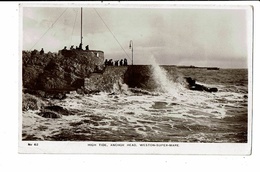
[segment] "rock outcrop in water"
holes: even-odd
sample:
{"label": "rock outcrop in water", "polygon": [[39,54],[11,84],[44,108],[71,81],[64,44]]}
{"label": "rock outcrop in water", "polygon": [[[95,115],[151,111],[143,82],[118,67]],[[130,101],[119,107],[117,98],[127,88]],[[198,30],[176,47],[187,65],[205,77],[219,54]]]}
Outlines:
{"label": "rock outcrop in water", "polygon": [[73,115],[71,114],[73,113],[64,108],[60,106],[54,105],[50,105],[52,106],[47,106],[43,107],[39,113],[37,114],[45,118],[61,118],[63,116]]}
{"label": "rock outcrop in water", "polygon": [[32,110],[39,110],[46,105],[46,102],[45,102],[41,99],[33,95],[27,94],[22,94],[22,109],[23,111]]}
{"label": "rock outcrop in water", "polygon": [[56,105],[52,105],[50,106],[46,106],[45,105],[44,110],[47,110],[55,112],[65,116],[67,116],[71,114],[68,110],[60,106]]}
{"label": "rock outcrop in water", "polygon": [[186,80],[188,84],[188,88],[191,90],[201,91],[212,92],[217,92],[218,90],[218,89],[214,87],[212,88],[207,87],[199,84],[196,84],[196,80],[195,80],[190,77],[185,77]]}
{"label": "rock outcrop in water", "polygon": [[73,115],[74,113],[60,106],[56,105],[50,105],[50,104],[46,98],[46,100],[41,97],[38,97],[33,95],[27,94],[23,94],[22,106],[22,110],[24,111],[33,110],[37,110],[41,112],[37,113],[39,115],[45,118],[60,118],[63,116]]}
{"label": "rock outcrop in water", "polygon": [[61,118],[62,116],[62,115],[52,111],[42,111],[38,113],[38,115],[43,117],[46,118]]}

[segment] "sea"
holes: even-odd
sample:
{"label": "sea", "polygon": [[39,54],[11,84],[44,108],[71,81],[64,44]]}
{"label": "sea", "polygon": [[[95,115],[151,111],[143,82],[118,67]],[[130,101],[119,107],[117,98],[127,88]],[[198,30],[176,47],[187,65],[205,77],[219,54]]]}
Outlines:
{"label": "sea", "polygon": [[[37,110],[22,111],[22,140],[29,140],[54,141],[101,141],[124,142],[158,142],[221,143],[244,143],[248,142],[248,104],[248,69],[229,69],[209,70],[205,68],[181,68],[174,66],[159,66],[154,59],[152,63],[153,69],[153,74],[156,81],[157,90],[149,91],[142,89],[131,90],[121,79],[114,83],[112,92],[102,91],[98,93],[81,95],[74,92],[69,93],[65,99],[61,100],[49,99],[50,103],[60,106],[72,112],[74,115],[63,116],[57,119],[45,118],[39,116]],[[184,77],[189,77],[196,79],[196,83],[209,87],[216,87],[218,91],[213,93],[202,91],[188,90]]]}

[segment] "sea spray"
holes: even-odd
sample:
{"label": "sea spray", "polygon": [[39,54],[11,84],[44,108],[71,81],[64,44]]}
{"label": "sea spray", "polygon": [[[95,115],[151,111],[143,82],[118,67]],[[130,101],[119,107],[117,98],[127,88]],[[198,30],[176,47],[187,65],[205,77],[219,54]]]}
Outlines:
{"label": "sea spray", "polygon": [[153,55],[151,56],[150,57],[150,61],[152,66],[152,70],[153,76],[158,88],[160,89],[158,90],[168,94],[175,96],[178,96],[181,90],[181,88],[180,90],[181,85],[173,82],[174,81],[169,80],[168,77],[166,70],[160,67],[156,61]]}
{"label": "sea spray", "polygon": [[[183,87],[175,87],[180,95],[175,97],[167,93],[159,93],[159,95],[154,96],[150,94],[155,92],[141,88],[129,87],[130,91],[133,92],[130,96],[122,94],[114,95],[110,95],[111,92],[102,91],[97,94],[83,95],[79,95],[75,92],[68,94],[64,100],[49,99],[50,103],[56,105],[63,107],[73,112],[74,115],[65,116],[55,119],[47,119],[37,115],[39,111],[33,110],[23,111],[23,122],[22,139],[30,141],[40,140],[51,141],[87,141],[138,142],[199,142],[216,143],[220,142],[225,143],[247,143],[247,128],[248,124],[247,115],[248,111],[247,104],[247,100],[241,92],[248,87],[230,87],[230,84],[222,84],[216,81],[216,84],[222,85],[222,92],[212,93],[188,90]],[[194,72],[190,69],[180,69],[177,74],[175,65],[167,68],[168,79],[173,83],[172,88],[175,88],[174,84],[179,84],[179,80],[175,80],[181,76],[194,75],[198,77],[213,78],[218,77],[217,81],[223,79],[222,75],[227,75],[228,70],[220,70],[220,76],[208,75],[208,71],[201,69],[196,69],[200,72]],[[119,74],[118,70],[113,74],[106,70],[108,76],[103,78],[109,79],[109,83],[116,83],[110,77],[115,77],[115,74]],[[235,80],[243,77],[235,74],[229,73],[228,79]],[[186,90],[181,91],[177,90],[182,88]],[[116,69],[122,69],[118,66]],[[111,68],[114,72],[115,69]]]}
{"label": "sea spray", "polygon": [[123,94],[128,95],[131,93],[128,91],[128,87],[127,85],[123,83],[122,78],[119,78],[113,85],[113,93],[118,94]]}

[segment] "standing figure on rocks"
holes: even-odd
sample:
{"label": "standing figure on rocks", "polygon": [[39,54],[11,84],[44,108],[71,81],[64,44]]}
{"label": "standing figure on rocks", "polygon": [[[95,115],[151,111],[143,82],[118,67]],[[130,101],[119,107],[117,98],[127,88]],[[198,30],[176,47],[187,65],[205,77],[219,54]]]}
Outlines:
{"label": "standing figure on rocks", "polygon": [[41,55],[45,53],[44,52],[43,47],[40,52]]}
{"label": "standing figure on rocks", "polygon": [[125,66],[129,65],[127,63],[127,59],[125,57],[124,62],[124,66]]}
{"label": "standing figure on rocks", "polygon": [[110,59],[108,64],[110,65],[108,66],[113,66],[113,59]]}
{"label": "standing figure on rocks", "polygon": [[108,67],[108,60],[106,58],[104,63],[106,67],[107,65]]}
{"label": "standing figure on rocks", "polygon": [[120,62],[120,66],[123,66],[123,59],[121,59]]}
{"label": "standing figure on rocks", "polygon": [[71,45],[70,50],[73,50],[74,49],[74,45]]}
{"label": "standing figure on rocks", "polygon": [[84,48],[87,50],[89,50],[89,45],[88,45]]}
{"label": "standing figure on rocks", "polygon": [[116,60],[115,62],[115,66],[119,66],[118,65],[119,60]]}
{"label": "standing figure on rocks", "polygon": [[79,49],[82,50],[82,43],[79,44]]}
{"label": "standing figure on rocks", "polygon": [[67,50],[67,47],[65,45],[63,50]]}

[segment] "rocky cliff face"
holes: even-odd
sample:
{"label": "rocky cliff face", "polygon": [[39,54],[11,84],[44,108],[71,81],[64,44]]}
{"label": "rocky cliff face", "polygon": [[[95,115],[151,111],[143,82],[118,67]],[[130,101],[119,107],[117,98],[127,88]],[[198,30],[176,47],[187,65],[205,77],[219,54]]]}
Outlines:
{"label": "rocky cliff face", "polygon": [[125,71],[126,73],[127,67],[125,66],[107,66],[102,74],[100,73],[92,73],[89,78],[85,78],[85,84],[84,82],[85,87],[85,90],[91,92],[97,92],[101,91],[106,92],[113,92],[114,87],[114,83],[115,84],[123,80],[124,76]]}
{"label": "rocky cliff face", "polygon": [[77,50],[64,52],[54,53],[41,53],[35,50],[31,52],[23,52],[23,72],[22,76],[23,80],[23,88],[33,90],[42,90],[46,92],[59,92],[71,90],[76,90],[76,89],[84,86],[84,78],[89,77],[91,73],[96,72],[100,72],[103,70],[104,66],[103,67],[104,57],[103,52],[99,51],[90,51]]}

